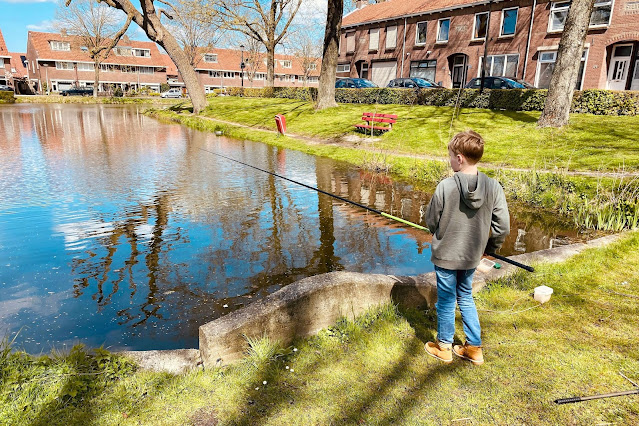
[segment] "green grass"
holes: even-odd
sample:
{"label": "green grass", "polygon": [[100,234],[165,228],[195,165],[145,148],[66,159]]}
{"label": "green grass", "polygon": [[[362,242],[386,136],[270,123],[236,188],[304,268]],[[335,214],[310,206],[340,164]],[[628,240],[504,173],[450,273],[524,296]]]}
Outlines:
{"label": "green grass", "polygon": [[285,114],[290,133],[329,139],[356,134],[353,125],[361,121],[362,111],[398,114],[398,122],[393,131],[383,135],[380,142],[370,144],[378,148],[409,154],[429,155],[445,157],[447,153],[447,144],[451,136],[460,130],[473,129],[479,131],[487,142],[484,162],[515,167],[545,169],[564,169],[588,171],[612,171],[620,169],[633,170],[639,166],[639,151],[635,136],[639,131],[639,118],[627,116],[597,116],[585,114],[572,114],[570,125],[560,129],[539,129],[535,126],[540,112],[517,112],[474,109],[462,109],[457,116],[453,108],[445,107],[395,105],[369,105],[343,104],[336,108],[316,112],[311,103],[284,99],[260,98],[214,97],[209,100],[209,107],[202,113],[207,116],[253,126],[275,130],[274,115]]}
{"label": "green grass", "polygon": [[[209,369],[180,376],[134,371],[114,355],[83,356],[81,351],[49,361],[17,354],[0,357],[0,424],[205,424],[216,419],[222,424],[569,424],[639,424],[639,396],[629,396],[558,406],[551,401],[559,398],[627,390],[633,386],[619,375],[619,371],[639,382],[639,346],[637,340],[639,320],[639,233],[635,232],[607,247],[588,250],[559,265],[538,265],[535,274],[522,273],[494,282],[476,296],[484,337],[486,363],[479,368],[457,360],[448,366],[425,355],[422,344],[435,337],[434,313],[385,306],[375,309],[353,322],[343,320],[314,337],[296,342],[286,349],[269,340],[253,341],[251,353],[244,361],[224,369]],[[551,301],[536,308],[517,312],[536,305],[530,296],[533,287],[544,284],[555,288]]]}

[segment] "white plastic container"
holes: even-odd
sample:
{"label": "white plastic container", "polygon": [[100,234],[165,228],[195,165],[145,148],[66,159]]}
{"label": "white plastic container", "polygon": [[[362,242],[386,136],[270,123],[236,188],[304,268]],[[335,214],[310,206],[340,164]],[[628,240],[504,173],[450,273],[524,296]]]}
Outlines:
{"label": "white plastic container", "polygon": [[553,289],[550,287],[543,285],[545,286],[539,286],[534,289],[534,300],[535,300],[542,304],[545,303],[550,300],[551,296],[553,293]]}

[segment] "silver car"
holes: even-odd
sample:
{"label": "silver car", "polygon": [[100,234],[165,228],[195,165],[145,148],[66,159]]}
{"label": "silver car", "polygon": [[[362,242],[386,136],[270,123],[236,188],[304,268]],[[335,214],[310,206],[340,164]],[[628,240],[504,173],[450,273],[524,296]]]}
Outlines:
{"label": "silver car", "polygon": [[162,93],[161,94],[161,98],[181,98],[182,96],[182,89],[178,88],[172,88],[167,91]]}

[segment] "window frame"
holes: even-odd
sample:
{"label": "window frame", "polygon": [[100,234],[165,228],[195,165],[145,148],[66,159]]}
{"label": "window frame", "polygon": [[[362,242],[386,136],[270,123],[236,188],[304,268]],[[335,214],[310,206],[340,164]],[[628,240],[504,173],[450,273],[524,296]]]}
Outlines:
{"label": "window frame", "polygon": [[[151,53],[150,49],[144,48],[134,48],[133,46],[132,51],[132,56],[136,57],[149,58],[151,57]],[[138,55],[136,53],[136,51],[139,51],[144,52],[149,54]]]}
{"label": "window frame", "polygon": [[282,68],[291,69],[292,67],[292,61],[290,60],[280,60],[280,65]]}
{"label": "window frame", "polygon": [[[518,79],[517,74],[520,63],[521,56],[519,52],[515,53],[508,53],[492,55],[487,55],[487,57],[490,61],[490,66],[488,71],[487,69],[486,77],[504,77],[514,79]],[[513,56],[517,56],[517,62],[515,72],[515,76],[511,77],[503,74],[501,75],[492,75],[494,63],[494,57],[504,57],[504,63],[503,68],[505,72],[508,64],[508,58]],[[477,79],[481,77],[481,72],[483,65],[483,56],[480,56],[479,59]]]}
{"label": "window frame", "polygon": [[[589,28],[606,28],[610,26],[611,21],[614,8],[614,0],[595,0],[589,22]],[[607,23],[603,24],[592,24],[592,16],[594,15],[595,11],[598,7],[598,4],[600,9],[603,6],[610,6],[610,14]]]}
{"label": "window frame", "polygon": [[[501,12],[501,16],[500,33],[499,37],[513,37],[516,35],[517,29],[519,5],[514,7],[511,7],[502,9]],[[504,33],[504,25],[505,11],[515,10],[516,12],[514,29],[513,33],[507,34]]]}
{"label": "window frame", "polygon": [[[415,24],[416,31],[415,40],[415,45],[418,46],[422,46],[426,45],[427,41],[427,39],[428,21],[420,21]],[[419,37],[420,33],[419,28],[420,24],[424,24],[426,28],[424,36],[424,40],[423,42],[419,42]]]}
{"label": "window frame", "polygon": [[[558,1],[556,2],[552,2],[550,7],[548,25],[547,32],[562,32],[564,28],[565,24],[560,28],[552,28],[553,16],[554,14],[561,11],[566,11],[566,17],[569,10],[571,2],[569,1]],[[557,7],[561,4],[568,4],[565,6]]]}
{"label": "window frame", "polygon": [[[556,63],[558,54],[558,50],[546,50],[544,51],[538,51],[538,57],[537,61],[535,77],[535,82],[534,84],[538,89],[539,85],[540,69],[543,63]],[[580,61],[580,67],[582,61],[584,66],[582,72],[581,76],[577,76],[580,82],[579,88],[575,88],[575,90],[582,90],[583,86],[584,79],[588,58],[590,47],[585,47],[582,52],[582,55]],[[553,53],[553,60],[542,60],[542,54]]]}
{"label": "window frame", "polygon": [[[377,51],[379,50],[380,36],[380,28],[370,28],[369,30],[368,51]],[[372,34],[375,32],[377,35],[376,44],[374,47],[372,42],[373,41]]]}
{"label": "window frame", "polygon": [[[74,70],[73,62],[71,61],[55,61],[55,66],[56,70]],[[66,64],[70,65],[70,67],[66,67],[62,65],[64,64]]]}
{"label": "window frame", "polygon": [[[345,33],[346,54],[351,54],[355,52],[356,48],[356,40],[355,35],[356,37],[356,32],[354,31],[350,31],[352,32]],[[352,49],[349,49],[349,38],[352,38]]]}
{"label": "window frame", "polygon": [[[350,63],[347,63],[343,64],[338,64],[337,67],[337,73],[350,73],[351,68],[351,64]],[[341,71],[340,72],[340,67],[343,67],[343,70]]]}
{"label": "window frame", "polygon": [[[445,44],[449,42],[450,36],[450,29],[451,19],[449,16],[448,18],[444,18],[438,19],[437,26],[436,43],[439,44]],[[448,21],[448,27],[447,38],[444,40],[440,39],[441,27],[441,25],[443,21]]]}
{"label": "window frame", "polygon": [[[218,54],[214,53],[205,53],[203,56],[203,58],[204,62],[209,63],[218,63]],[[215,60],[207,60],[207,57],[211,57]]]}
{"label": "window frame", "polygon": [[[473,31],[471,41],[481,41],[486,40],[488,27],[488,22],[490,18],[490,12],[488,11],[484,11],[486,12],[481,12],[475,13],[473,23]],[[487,20],[486,33],[483,37],[478,37],[476,36],[477,30],[477,17],[480,15],[485,15],[487,16]]]}
{"label": "window frame", "polygon": [[[396,25],[393,25],[385,27],[385,50],[393,50],[397,48],[398,26]],[[394,32],[394,39],[393,37],[389,37],[389,33],[391,33]],[[389,41],[392,41],[393,43],[390,47],[389,45]]]}
{"label": "window frame", "polygon": [[[70,42],[54,40],[50,40],[49,42],[51,50],[54,51],[70,51],[71,49]],[[62,46],[65,48],[60,48],[60,46]]]}

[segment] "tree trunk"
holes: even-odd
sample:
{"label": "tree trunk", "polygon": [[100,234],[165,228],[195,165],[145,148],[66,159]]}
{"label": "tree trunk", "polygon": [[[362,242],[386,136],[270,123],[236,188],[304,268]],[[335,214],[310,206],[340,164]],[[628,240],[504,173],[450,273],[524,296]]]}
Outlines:
{"label": "tree trunk", "polygon": [[339,41],[344,4],[344,0],[329,0],[328,5],[327,18],[323,48],[323,56],[320,75],[318,93],[318,99],[316,109],[320,110],[337,106],[335,99],[335,86],[337,65],[339,53]]}
{"label": "tree trunk", "polygon": [[569,11],[559,45],[556,64],[552,74],[544,109],[537,123],[539,127],[561,127],[568,124],[570,111],[582,56],[584,43],[590,20],[595,0],[574,0],[571,5]]}
{"label": "tree trunk", "polygon": [[93,97],[97,99],[99,84],[99,83],[100,62],[95,61],[94,64],[95,69],[94,70],[94,80]]}
{"label": "tree trunk", "polygon": [[275,73],[274,69],[275,69],[275,45],[267,46],[267,78],[266,87],[274,87]]}

